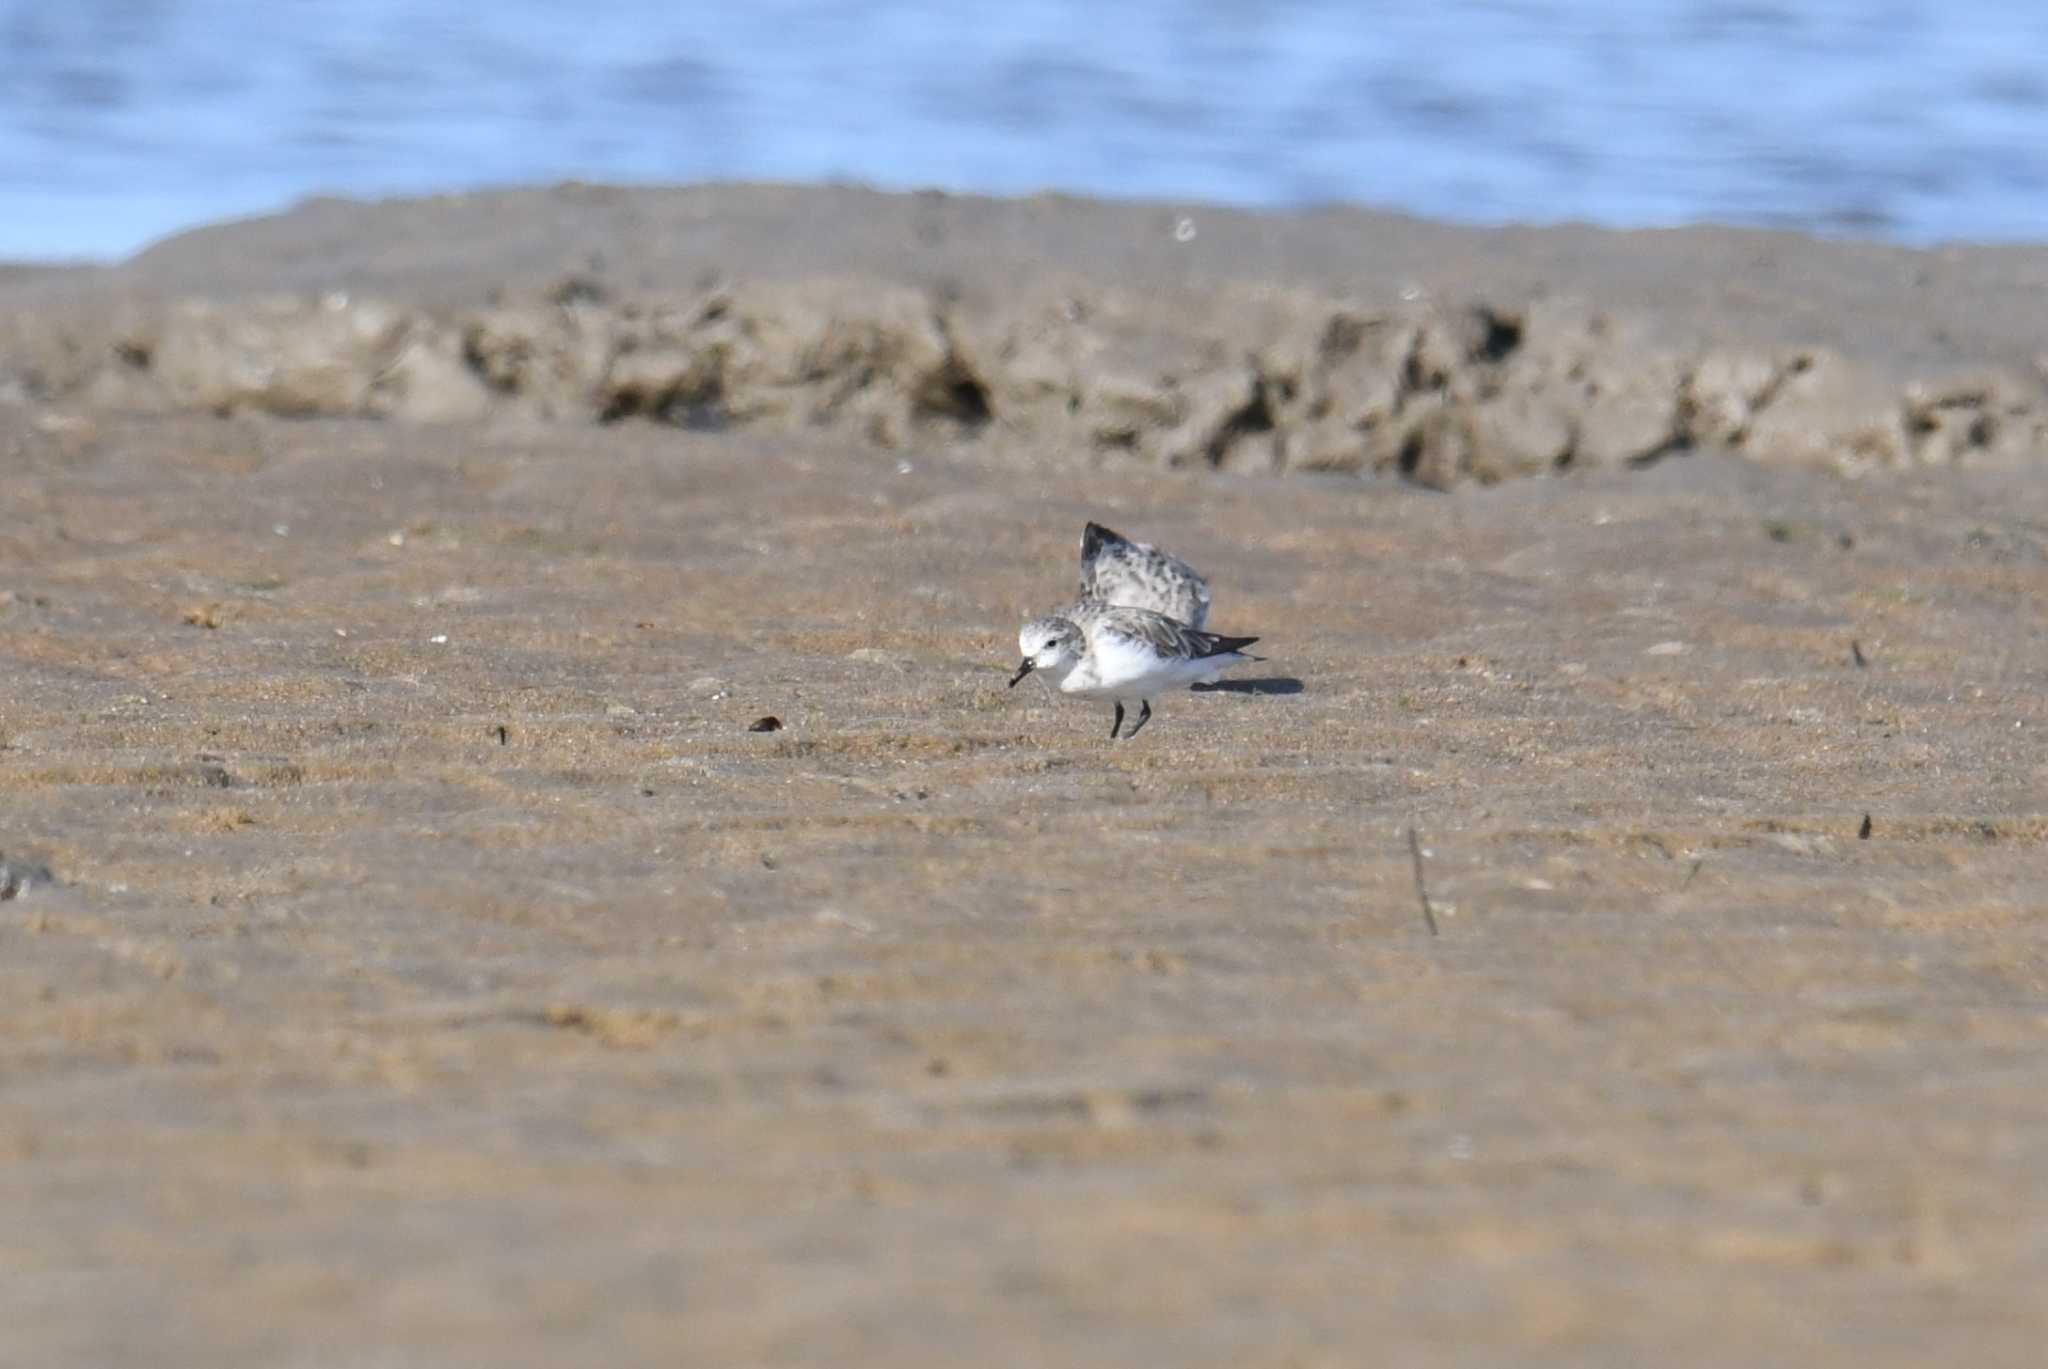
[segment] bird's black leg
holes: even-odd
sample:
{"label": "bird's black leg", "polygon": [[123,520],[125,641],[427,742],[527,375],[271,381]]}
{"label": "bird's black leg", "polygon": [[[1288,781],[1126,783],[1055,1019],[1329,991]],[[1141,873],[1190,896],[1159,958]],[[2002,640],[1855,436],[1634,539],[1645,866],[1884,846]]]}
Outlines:
{"label": "bird's black leg", "polygon": [[1115,708],[1112,730],[1110,735],[1112,740],[1117,739],[1119,731],[1123,723],[1125,715],[1124,707],[1120,700],[1115,702],[1114,707]]}
{"label": "bird's black leg", "polygon": [[1137,720],[1126,735],[1124,739],[1129,739],[1137,734],[1151,717],[1151,710],[1149,700],[1141,700],[1141,708]]}

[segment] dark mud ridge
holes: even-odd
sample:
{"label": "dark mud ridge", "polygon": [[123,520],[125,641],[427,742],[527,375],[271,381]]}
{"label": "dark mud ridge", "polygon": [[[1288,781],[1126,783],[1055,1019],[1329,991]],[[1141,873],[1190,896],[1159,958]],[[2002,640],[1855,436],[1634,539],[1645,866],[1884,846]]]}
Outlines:
{"label": "dark mud ridge", "polygon": [[688,289],[623,289],[600,274],[556,273],[550,284],[474,293],[475,304],[423,303],[401,288],[260,296],[235,288],[180,298],[148,293],[70,316],[0,299],[0,399],[63,408],[374,417],[433,424],[502,418],[575,423],[651,422],[700,429],[824,429],[885,446],[975,443],[1001,458],[1134,463],[1256,472],[1392,473],[1435,488],[1583,467],[1642,465],[1701,446],[1733,449],[1756,460],[1862,470],[1956,463],[2014,465],[2048,454],[2048,393],[2040,365],[1973,366],[1919,379],[1818,345],[1673,342],[1652,313],[1604,307],[1593,292],[1454,297],[1416,290],[1408,302],[1347,300],[1334,291],[1236,281],[1191,281],[1171,289],[1098,280],[984,279],[971,289],[802,271],[780,279],[720,279]]}

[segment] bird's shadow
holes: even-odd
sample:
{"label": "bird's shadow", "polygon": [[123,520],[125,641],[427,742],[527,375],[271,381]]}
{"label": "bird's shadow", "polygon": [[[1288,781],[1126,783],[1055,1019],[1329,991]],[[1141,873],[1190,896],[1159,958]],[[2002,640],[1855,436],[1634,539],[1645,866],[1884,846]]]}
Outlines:
{"label": "bird's shadow", "polygon": [[1197,684],[1190,686],[1192,692],[1219,692],[1237,694],[1272,695],[1296,695],[1304,692],[1304,681],[1291,677],[1272,677],[1268,678],[1237,678],[1222,680],[1209,684]]}

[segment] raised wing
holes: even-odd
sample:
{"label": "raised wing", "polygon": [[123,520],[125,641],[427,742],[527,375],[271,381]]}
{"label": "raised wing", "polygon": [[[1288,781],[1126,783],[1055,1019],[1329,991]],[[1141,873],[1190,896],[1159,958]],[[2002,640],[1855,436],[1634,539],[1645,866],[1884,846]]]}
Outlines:
{"label": "raised wing", "polygon": [[1203,577],[1186,563],[1148,544],[1135,542],[1098,523],[1089,522],[1083,533],[1080,582],[1080,598],[1121,606],[1145,608],[1198,627],[1206,621],[1211,595]]}

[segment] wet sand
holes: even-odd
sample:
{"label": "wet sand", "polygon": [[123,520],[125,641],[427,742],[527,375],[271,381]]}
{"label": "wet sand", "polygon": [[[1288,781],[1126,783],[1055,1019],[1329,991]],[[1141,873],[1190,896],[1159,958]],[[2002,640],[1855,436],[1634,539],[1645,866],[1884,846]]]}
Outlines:
{"label": "wet sand", "polygon": [[[1712,451],[1439,494],[1402,479],[1095,463],[1085,484],[993,428],[974,443],[911,426],[889,447],[834,432],[695,432],[654,423],[221,418],[33,398],[0,408],[10,516],[0,528],[0,854],[55,874],[0,905],[0,1301],[8,1361],[145,1365],[698,1363],[1495,1364],[2032,1364],[2041,1345],[2048,1159],[2048,818],[2040,607],[2048,597],[2048,495],[2029,466],[1890,470],[1859,480]],[[1245,688],[1168,697],[1135,742],[1109,743],[1107,708],[1005,685],[1020,616],[1061,602],[1087,517],[1182,553],[1213,577],[1212,628],[1262,636]]]}

